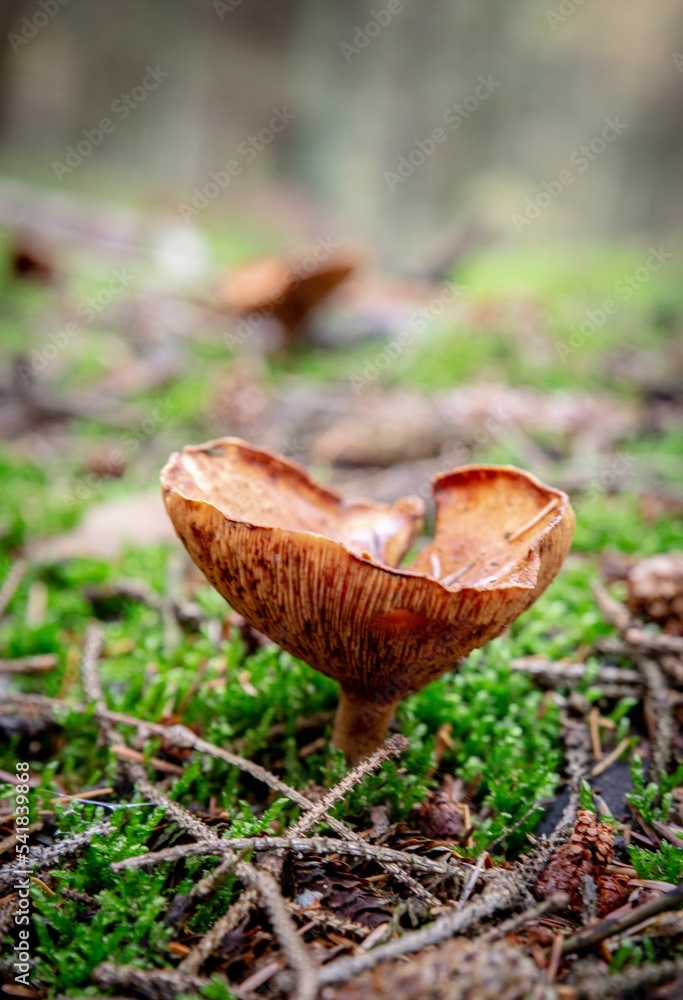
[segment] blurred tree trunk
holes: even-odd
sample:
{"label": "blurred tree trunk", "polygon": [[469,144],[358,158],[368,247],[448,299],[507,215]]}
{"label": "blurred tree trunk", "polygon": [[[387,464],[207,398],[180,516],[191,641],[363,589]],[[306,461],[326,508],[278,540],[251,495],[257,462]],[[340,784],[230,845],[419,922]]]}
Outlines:
{"label": "blurred tree trunk", "polygon": [[20,22],[22,10],[28,10],[28,4],[21,0],[3,0],[0,4],[0,141],[5,138],[9,114],[11,89],[10,84],[13,69],[12,62],[17,57],[8,37],[11,32],[17,30]]}

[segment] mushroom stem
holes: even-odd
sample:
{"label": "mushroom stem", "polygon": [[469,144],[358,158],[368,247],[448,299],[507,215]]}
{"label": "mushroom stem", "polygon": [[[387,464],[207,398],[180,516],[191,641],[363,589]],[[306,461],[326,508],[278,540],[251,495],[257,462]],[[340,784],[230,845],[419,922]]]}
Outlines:
{"label": "mushroom stem", "polygon": [[374,703],[359,699],[342,689],[335,718],[332,740],[332,744],[344,752],[349,764],[354,767],[359,761],[382,745],[386,737],[388,728],[396,706],[397,702],[392,702],[387,705]]}

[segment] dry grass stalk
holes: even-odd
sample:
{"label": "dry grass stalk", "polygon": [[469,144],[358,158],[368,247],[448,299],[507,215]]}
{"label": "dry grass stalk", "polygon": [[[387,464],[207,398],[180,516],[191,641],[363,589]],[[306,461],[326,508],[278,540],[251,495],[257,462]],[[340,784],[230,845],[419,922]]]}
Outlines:
{"label": "dry grass stalk", "polygon": [[0,589],[0,617],[3,616],[9,603],[14,595],[22,580],[28,567],[26,562],[22,560],[17,560],[11,567]]}

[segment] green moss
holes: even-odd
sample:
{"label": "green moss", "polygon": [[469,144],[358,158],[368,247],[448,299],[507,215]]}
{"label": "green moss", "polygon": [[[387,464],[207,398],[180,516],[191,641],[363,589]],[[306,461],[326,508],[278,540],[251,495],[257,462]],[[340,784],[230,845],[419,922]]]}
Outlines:
{"label": "green moss", "polygon": [[655,822],[667,823],[673,803],[673,789],[680,785],[683,780],[683,763],[679,766],[674,774],[662,776],[659,781],[646,781],[642,760],[638,755],[634,755],[631,766],[631,776],[633,787],[633,792],[626,795],[627,800],[642,817],[646,823],[651,824]]}
{"label": "green moss", "polygon": [[[495,850],[514,856],[538,820],[539,807],[512,836],[506,833],[534,804],[553,795],[563,766],[558,707],[527,676],[509,669],[510,660],[527,655],[570,659],[609,632],[591,593],[598,553],[607,546],[642,555],[683,547],[683,525],[673,515],[647,521],[638,498],[628,492],[609,493],[609,478],[599,474],[583,496],[576,496],[577,528],[573,554],[544,596],[501,637],[399,707],[398,726],[411,742],[408,753],[366,778],[335,809],[335,815],[365,830],[372,805],[387,805],[393,821],[415,822],[413,810],[448,771],[463,781],[473,807],[475,853],[502,837]],[[516,385],[585,390],[610,388],[618,397],[638,397],[613,363],[622,353],[669,352],[683,313],[683,286],[673,267],[662,268],[577,350],[562,351],[572,333],[642,261],[640,252],[614,247],[588,254],[520,252],[492,251],[467,264],[457,280],[468,289],[465,319],[439,322],[379,378],[432,391],[491,377]],[[37,977],[51,994],[87,995],[92,968],[106,957],[142,966],[171,964],[165,909],[216,865],[215,859],[197,858],[145,872],[111,872],[110,862],[176,842],[180,832],[120,782],[120,763],[100,738],[92,714],[65,710],[54,727],[30,737],[18,731],[0,750],[0,767],[12,772],[16,759],[29,759],[42,784],[31,792],[32,817],[52,807],[57,793],[114,785],[111,835],[96,838],[75,866],[65,862],[51,882],[55,897],[36,887],[33,901],[40,920]],[[335,708],[338,685],[272,645],[250,654],[236,632],[217,644],[207,628],[182,633],[175,649],[168,646],[159,612],[127,599],[116,599],[97,609],[105,620],[105,651],[99,668],[110,708],[155,721],[176,715],[220,746],[239,740],[242,751],[299,788],[333,785],[346,770],[341,755],[327,744],[301,758],[297,719]],[[217,368],[231,358],[218,335],[189,342],[182,374],[171,386],[139,393],[131,400],[145,415],[170,398],[169,416],[145,438],[135,420],[125,432],[88,419],[71,421],[72,447],[57,457],[28,458],[18,447],[0,447],[3,499],[0,522],[1,575],[29,540],[70,529],[92,503],[156,484],[161,457],[177,445],[222,431],[212,426],[207,401]],[[84,559],[30,567],[0,624],[0,656],[56,653],[59,665],[47,674],[12,679],[17,689],[82,700],[76,669],[86,627],[94,614],[85,590],[126,576],[143,580],[157,595],[166,592],[171,546],[132,549],[113,562]],[[235,835],[282,829],[299,810],[222,761],[196,757],[190,759],[169,794],[185,807],[215,799]],[[6,357],[42,346],[43,314],[52,301],[51,291],[10,281],[0,262],[0,330]],[[619,446],[635,469],[631,480],[680,490],[681,431],[637,431]],[[386,341],[376,340],[342,352],[306,351],[292,360],[269,362],[269,378],[277,388],[285,371],[320,379],[349,380],[384,349]],[[52,391],[66,393],[99,378],[110,334],[104,313],[46,377]],[[103,480],[77,503],[69,502],[88,469],[84,457],[95,445],[107,452],[124,449],[130,465],[121,481]],[[647,822],[667,820],[676,776],[648,784],[636,757],[632,803]],[[675,882],[683,876],[680,850],[665,844],[657,853],[632,848],[632,863],[641,877]],[[216,895],[189,913],[188,928],[199,935],[230,905],[240,888],[229,878]],[[57,811],[53,833],[58,838],[91,825],[104,814],[100,808],[75,802]],[[475,457],[527,466],[529,458],[518,442],[505,439]],[[26,625],[28,592],[37,581],[47,587],[47,606],[40,626]],[[107,268],[91,267],[69,290],[75,302],[106,284]],[[653,959],[648,941],[623,944],[613,959],[614,968]],[[217,234],[217,254],[236,261],[262,245],[258,234],[250,246]],[[629,734],[634,699],[623,699],[612,712],[617,742]],[[225,603],[206,585],[194,598],[206,613],[221,619]],[[433,772],[435,733],[449,725],[453,745]],[[216,976],[202,994],[211,1000],[231,1000],[224,981]],[[538,446],[562,455],[562,441],[539,429]],[[65,898],[63,889],[93,896],[92,906]],[[165,753],[156,738],[143,746],[146,757]],[[581,688],[590,700],[598,696],[589,675]],[[0,798],[11,799],[10,788],[0,786]]]}
{"label": "green moss", "polygon": [[[38,939],[36,977],[50,992],[81,989],[90,985],[92,969],[115,956],[118,962],[144,967],[169,964],[168,944],[173,931],[159,919],[168,902],[163,892],[167,866],[161,866],[151,871],[130,869],[114,874],[109,866],[114,862],[133,857],[143,850],[151,832],[162,817],[164,811],[147,808],[136,810],[117,810],[111,818],[113,829],[109,836],[95,836],[75,867],[61,867],[53,873],[54,896],[37,886],[31,895],[36,918],[33,923]],[[72,824],[72,828],[85,828],[102,815],[103,809],[88,809],[83,812],[80,824]],[[86,894],[94,899],[92,904],[65,898],[64,889]]]}
{"label": "green moss", "polygon": [[638,878],[665,881],[677,884],[683,880],[683,849],[663,841],[660,849],[656,851],[630,846],[629,851],[631,862],[637,874]]}

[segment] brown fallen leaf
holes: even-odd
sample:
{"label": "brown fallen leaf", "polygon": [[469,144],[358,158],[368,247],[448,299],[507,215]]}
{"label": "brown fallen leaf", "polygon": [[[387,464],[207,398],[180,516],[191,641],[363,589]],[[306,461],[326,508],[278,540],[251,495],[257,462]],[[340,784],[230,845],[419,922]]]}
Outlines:
{"label": "brown fallen leaf", "polygon": [[66,533],[39,540],[29,545],[29,559],[55,560],[79,557],[93,557],[116,558],[128,544],[151,545],[174,540],[175,534],[165,514],[161,497],[155,491],[106,501],[94,505],[87,510],[77,527]]}
{"label": "brown fallen leaf", "polygon": [[305,906],[315,905],[329,911],[336,917],[345,919],[370,928],[374,928],[390,920],[395,898],[392,893],[378,892],[370,880],[352,872],[346,862],[310,856],[303,859],[293,859],[289,872],[288,883],[291,879],[294,901]]}

